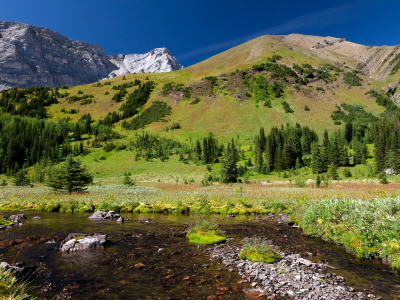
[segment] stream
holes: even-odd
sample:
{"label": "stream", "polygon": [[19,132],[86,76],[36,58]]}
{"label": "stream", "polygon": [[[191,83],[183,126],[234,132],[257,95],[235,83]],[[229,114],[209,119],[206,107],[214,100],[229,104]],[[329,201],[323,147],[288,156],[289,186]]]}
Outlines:
{"label": "stream", "polygon": [[[235,272],[221,265],[208,265],[208,258],[204,250],[211,247],[190,245],[182,233],[198,216],[194,215],[134,214],[121,214],[125,218],[134,220],[120,224],[113,220],[89,220],[90,213],[53,213],[23,212],[27,218],[23,225],[0,231],[0,252],[3,261],[10,263],[23,262],[29,265],[40,266],[41,274],[30,283],[31,294],[41,299],[214,299],[250,299],[241,290],[252,287]],[[400,299],[400,279],[397,271],[391,270],[377,260],[361,260],[345,252],[342,247],[325,242],[320,239],[303,236],[301,230],[273,220],[259,220],[252,216],[237,216],[233,219],[207,215],[201,217],[219,219],[220,228],[238,244],[245,237],[259,236],[272,240],[287,253],[299,253],[302,257],[317,262],[323,262],[337,269],[328,271],[345,277],[347,285],[365,293],[371,293],[383,299]],[[62,253],[58,251],[59,243],[70,233],[99,233],[107,235],[107,243],[104,250],[73,253]],[[138,216],[151,219],[150,223],[142,224],[137,222]],[[4,215],[10,216],[11,212],[3,212]],[[33,220],[38,215],[41,219]]]}

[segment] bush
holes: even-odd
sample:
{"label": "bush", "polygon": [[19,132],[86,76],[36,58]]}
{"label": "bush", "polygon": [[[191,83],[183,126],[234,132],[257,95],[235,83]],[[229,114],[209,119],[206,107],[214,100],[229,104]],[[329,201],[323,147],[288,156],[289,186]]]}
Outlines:
{"label": "bush", "polygon": [[189,105],[194,105],[200,102],[201,101],[199,97],[197,97],[189,103],[191,104]]}
{"label": "bush", "polygon": [[362,86],[361,81],[364,81],[358,76],[356,75],[360,73],[361,72],[354,70],[353,72],[349,72],[345,73],[344,77],[344,81],[346,84],[350,84],[352,86]]}
{"label": "bush", "polygon": [[306,186],[306,182],[304,176],[300,176],[296,178],[295,183],[296,187],[304,187]]}
{"label": "bush", "polygon": [[282,258],[276,251],[272,249],[268,242],[259,238],[244,238],[243,241],[243,247],[240,252],[239,257],[242,259],[246,259],[253,262],[259,262],[274,263],[282,259]]}
{"label": "bush", "polygon": [[309,107],[306,105],[305,104],[304,110],[306,111],[310,111]]}
{"label": "bush", "polygon": [[104,151],[106,152],[110,152],[116,148],[115,144],[111,142],[109,143],[106,142],[106,143],[103,148]]}
{"label": "bush", "polygon": [[282,105],[284,109],[285,113],[294,113],[293,108],[292,110],[290,106],[285,100],[284,102],[283,100]]}
{"label": "bush", "polygon": [[351,171],[347,168],[346,167],[343,171],[343,177],[346,178],[352,177],[352,175]]}

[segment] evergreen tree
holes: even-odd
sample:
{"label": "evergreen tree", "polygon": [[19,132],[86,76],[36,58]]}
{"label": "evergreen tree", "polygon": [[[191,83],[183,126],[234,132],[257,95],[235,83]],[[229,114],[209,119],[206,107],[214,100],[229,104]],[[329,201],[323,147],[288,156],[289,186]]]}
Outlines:
{"label": "evergreen tree", "polygon": [[65,162],[61,165],[51,170],[49,174],[47,182],[47,186],[51,187],[54,191],[65,191],[69,193],[76,192],[81,192],[85,191],[88,185],[93,182],[93,177],[88,171],[86,167],[81,165],[81,162],[72,158],[72,156],[68,156]]}
{"label": "evergreen tree", "polygon": [[135,183],[132,179],[131,177],[131,173],[129,172],[125,172],[124,175],[123,181],[123,185],[131,186],[135,185]]}
{"label": "evergreen tree", "polygon": [[221,182],[226,183],[236,183],[237,181],[238,174],[236,157],[235,152],[235,147],[233,143],[232,145],[228,142],[225,158],[222,165],[221,170]]}
{"label": "evergreen tree", "polygon": [[30,180],[28,176],[27,171],[26,169],[21,169],[15,174],[14,178],[14,182],[15,186],[23,186],[28,185],[30,184]]}
{"label": "evergreen tree", "polygon": [[316,187],[320,187],[321,183],[321,179],[318,173],[317,172],[316,183]]}
{"label": "evergreen tree", "polygon": [[322,159],[320,151],[319,146],[316,142],[313,146],[312,157],[311,161],[312,171],[315,174],[319,174],[324,172],[324,163]]}
{"label": "evergreen tree", "polygon": [[338,178],[337,166],[333,163],[331,163],[331,164],[328,171],[328,177],[332,179],[333,180],[337,180]]}

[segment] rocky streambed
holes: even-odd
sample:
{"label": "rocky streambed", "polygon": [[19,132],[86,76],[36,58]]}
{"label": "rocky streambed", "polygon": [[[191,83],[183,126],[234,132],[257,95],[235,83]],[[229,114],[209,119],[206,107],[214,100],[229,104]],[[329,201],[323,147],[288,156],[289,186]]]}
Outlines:
{"label": "rocky streambed", "polygon": [[[0,252],[5,262],[22,262],[29,266],[36,266],[39,271],[32,284],[32,294],[40,299],[237,299],[248,299],[255,296],[276,299],[366,299],[372,294],[385,299],[395,299],[400,294],[398,289],[399,279],[397,273],[374,261],[358,260],[347,253],[340,247],[315,239],[304,237],[299,229],[288,226],[284,215],[254,216],[219,217],[220,227],[230,238],[227,243],[212,247],[190,245],[185,237],[186,230],[195,217],[186,215],[134,214],[97,213],[98,218],[89,218],[91,214],[37,213],[27,213],[23,225],[0,231]],[[242,238],[255,236],[274,241],[274,245],[284,259],[275,264],[252,263],[238,258]],[[126,222],[116,222],[122,217]],[[216,216],[203,216],[208,219]]]}
{"label": "rocky streambed", "polygon": [[[270,299],[274,299],[277,297],[295,299],[316,299],[339,300],[362,299],[373,299],[376,297],[372,294],[365,295],[363,292],[355,292],[354,288],[347,286],[344,278],[333,273],[326,273],[328,268],[335,269],[323,263],[316,263],[306,259],[302,258],[299,254],[287,255],[275,246],[275,250],[281,255],[282,260],[273,264],[269,264],[261,262],[253,262],[239,258],[240,249],[228,241],[226,244],[207,249],[208,253],[210,257],[209,261],[214,264],[219,262],[227,267],[234,268],[243,279],[250,283],[253,289],[244,289],[245,294],[252,296],[266,296]],[[383,299],[379,297],[375,299]]]}

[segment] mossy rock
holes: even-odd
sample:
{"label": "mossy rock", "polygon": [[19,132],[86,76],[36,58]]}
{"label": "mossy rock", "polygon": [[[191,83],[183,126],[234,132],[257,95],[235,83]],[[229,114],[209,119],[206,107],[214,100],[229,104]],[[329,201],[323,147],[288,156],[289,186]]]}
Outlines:
{"label": "mossy rock", "polygon": [[263,252],[260,252],[255,249],[242,249],[239,255],[240,259],[246,259],[253,262],[257,262],[274,263],[277,261],[281,260],[282,258],[279,254],[272,250]]}
{"label": "mossy rock", "polygon": [[191,233],[187,234],[187,238],[188,238],[190,243],[199,244],[203,244],[210,245],[220,243],[226,241],[226,238],[220,234],[213,231],[209,232],[201,232]]}

